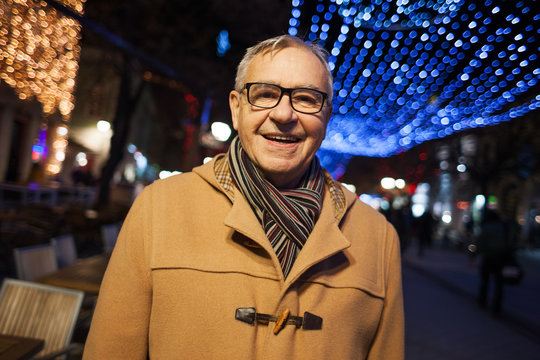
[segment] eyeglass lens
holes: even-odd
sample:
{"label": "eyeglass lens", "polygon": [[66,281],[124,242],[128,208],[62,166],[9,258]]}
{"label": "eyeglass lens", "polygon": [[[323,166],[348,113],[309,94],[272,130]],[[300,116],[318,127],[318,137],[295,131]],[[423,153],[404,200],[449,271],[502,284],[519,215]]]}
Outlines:
{"label": "eyeglass lens", "polygon": [[[248,99],[251,105],[263,108],[271,108],[276,107],[282,96],[282,88],[276,85],[261,83],[252,83],[248,88]],[[300,112],[309,113],[315,113],[321,110],[324,99],[324,95],[316,90],[310,89],[299,88],[290,90],[290,99],[293,109]]]}

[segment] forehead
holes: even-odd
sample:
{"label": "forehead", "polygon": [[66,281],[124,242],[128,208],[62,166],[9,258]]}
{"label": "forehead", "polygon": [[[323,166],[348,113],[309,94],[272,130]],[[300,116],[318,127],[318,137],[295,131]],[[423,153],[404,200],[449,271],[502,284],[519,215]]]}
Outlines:
{"label": "forehead", "polygon": [[272,51],[268,51],[257,54],[249,65],[246,74],[245,82],[265,82],[274,83],[286,87],[298,87],[302,86],[313,87],[324,91],[328,91],[326,69],[317,56],[307,49],[296,47],[289,47]]}

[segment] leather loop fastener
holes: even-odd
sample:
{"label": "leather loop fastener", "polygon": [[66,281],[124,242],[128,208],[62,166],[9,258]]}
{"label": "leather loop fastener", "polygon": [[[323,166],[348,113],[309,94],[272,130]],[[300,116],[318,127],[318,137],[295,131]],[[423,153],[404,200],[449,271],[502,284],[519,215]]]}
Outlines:
{"label": "leather loop fastener", "polygon": [[[235,319],[239,321],[244,322],[251,325],[255,325],[256,322],[267,325],[270,322],[277,322],[280,318],[273,315],[261,313],[257,313],[255,308],[251,307],[244,308],[237,308],[235,312]],[[322,329],[322,318],[309,312],[304,312],[304,317],[289,315],[283,323],[286,325],[293,325],[304,330],[318,330]]]}

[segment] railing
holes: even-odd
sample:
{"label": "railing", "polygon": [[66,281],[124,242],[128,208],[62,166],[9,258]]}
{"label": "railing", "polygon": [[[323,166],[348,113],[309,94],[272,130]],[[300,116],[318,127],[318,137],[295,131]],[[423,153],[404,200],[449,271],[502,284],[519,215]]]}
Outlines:
{"label": "railing", "polygon": [[54,206],[68,204],[78,204],[84,206],[91,206],[95,200],[96,190],[94,187],[75,187],[53,186],[45,186],[32,183],[27,185],[9,184],[0,184],[0,209],[4,210],[22,205],[41,204],[53,207]]}

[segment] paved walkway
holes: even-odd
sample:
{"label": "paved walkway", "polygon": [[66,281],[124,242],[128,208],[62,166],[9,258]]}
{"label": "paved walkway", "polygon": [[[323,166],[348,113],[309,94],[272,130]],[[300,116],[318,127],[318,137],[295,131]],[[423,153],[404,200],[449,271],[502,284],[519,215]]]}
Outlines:
{"label": "paved walkway", "polygon": [[479,281],[476,262],[464,252],[438,249],[428,249],[423,257],[417,257],[416,252],[410,250],[403,255],[403,277],[406,323],[406,360],[419,360],[430,359],[445,360],[488,359],[492,360],[505,359],[536,360],[540,359],[540,252],[525,251],[519,252],[519,259],[526,272],[524,280],[519,286],[505,286],[505,297],[503,301],[503,313],[496,317],[489,312],[478,307],[475,300]]}

